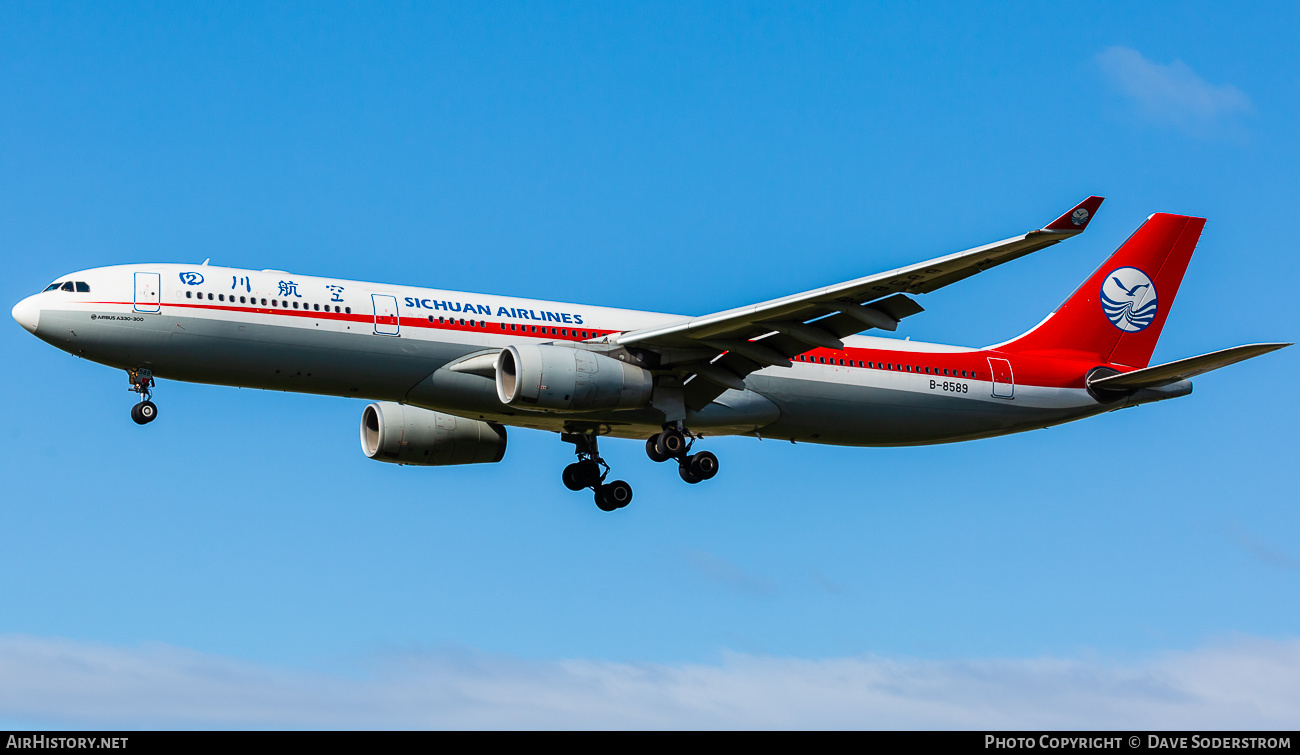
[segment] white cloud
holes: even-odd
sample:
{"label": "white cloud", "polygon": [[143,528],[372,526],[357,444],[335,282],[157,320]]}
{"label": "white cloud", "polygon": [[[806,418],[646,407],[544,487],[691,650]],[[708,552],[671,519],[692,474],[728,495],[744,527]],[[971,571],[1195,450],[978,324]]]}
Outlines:
{"label": "white cloud", "polygon": [[1300,716],[1300,642],[1250,639],[1128,663],[1070,659],[919,660],[870,657],[812,660],[729,654],[721,664],[635,664],[575,660],[536,662],[469,652],[391,654],[371,659],[369,672],[359,677],[267,666],[165,646],[127,648],[20,636],[0,637],[0,718],[45,725],[133,727],[512,728],[1036,728],[1185,729],[1290,728]]}
{"label": "white cloud", "polygon": [[1249,97],[1237,88],[1228,84],[1216,85],[1206,82],[1181,61],[1163,65],[1148,60],[1135,50],[1124,47],[1111,47],[1098,54],[1096,60],[1113,85],[1129,99],[1143,117],[1157,124],[1172,126],[1194,136],[1208,136],[1230,124],[1236,116],[1252,112],[1253,107]]}

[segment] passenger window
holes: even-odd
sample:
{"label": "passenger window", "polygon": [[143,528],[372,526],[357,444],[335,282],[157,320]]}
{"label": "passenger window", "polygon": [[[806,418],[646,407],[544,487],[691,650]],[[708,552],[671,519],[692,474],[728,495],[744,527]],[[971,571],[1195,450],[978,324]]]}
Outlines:
{"label": "passenger window", "polygon": [[351,308],[349,307],[345,307],[345,313],[347,314],[351,314]]}
{"label": "passenger window", "polygon": [[224,294],[219,294],[218,297],[219,301],[224,301],[225,299]]}
{"label": "passenger window", "polygon": [[214,299],[214,295],[210,293],[207,294],[207,299],[210,301]]}
{"label": "passenger window", "polygon": [[317,304],[314,304],[313,307],[315,311],[320,311],[320,306],[317,302]]}
{"label": "passenger window", "polygon": [[80,293],[89,293],[90,289],[87,283],[83,282],[76,282],[76,291]]}
{"label": "passenger window", "polygon": [[845,365],[845,361],[843,359],[839,359],[838,362],[838,363],[840,366],[844,366]]}
{"label": "passenger window", "polygon": [[271,301],[271,306],[273,307],[277,307],[278,305],[278,301],[273,299]]}
{"label": "passenger window", "polygon": [[562,336],[566,336],[568,335],[567,330],[568,329],[561,329],[561,334]]}
{"label": "passenger window", "polygon": [[73,282],[69,281],[62,284],[61,290],[72,292],[76,289],[75,288]]}
{"label": "passenger window", "polygon": [[186,291],[186,298],[192,298],[192,291]]}
{"label": "passenger window", "polygon": [[262,300],[261,298],[261,304],[262,306],[266,306],[267,305],[267,301],[264,297]]}

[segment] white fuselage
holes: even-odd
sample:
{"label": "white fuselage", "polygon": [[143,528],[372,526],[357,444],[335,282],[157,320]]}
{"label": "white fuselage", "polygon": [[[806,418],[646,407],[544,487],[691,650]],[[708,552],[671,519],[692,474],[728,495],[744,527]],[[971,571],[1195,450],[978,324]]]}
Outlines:
{"label": "white fuselage", "polygon": [[[621,332],[680,321],[682,316],[565,303],[203,265],[145,264],[98,268],[61,277],[73,290],[58,288],[29,297],[14,308],[14,317],[40,338],[71,353],[121,369],[148,368],[159,378],[396,401],[471,418],[547,430],[595,424],[604,432],[623,437],[645,437],[661,427],[663,414],[654,408],[602,413],[559,413],[522,410],[500,403],[490,379],[443,368],[470,355],[493,353],[513,344],[572,341],[598,345]],[[1068,421],[1125,405],[1101,404],[1084,389],[1081,376],[1088,367],[1011,357],[995,351],[850,335],[843,350],[812,349],[787,368],[768,367],[745,377],[745,390],[727,390],[707,406],[690,411],[686,424],[703,434],[741,434],[850,445],[913,445],[991,436]]]}

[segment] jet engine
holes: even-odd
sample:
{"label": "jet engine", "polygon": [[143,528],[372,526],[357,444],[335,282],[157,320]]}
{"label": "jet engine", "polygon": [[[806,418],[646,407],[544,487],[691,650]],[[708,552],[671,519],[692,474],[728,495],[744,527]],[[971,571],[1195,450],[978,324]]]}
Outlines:
{"label": "jet engine", "polygon": [[591,411],[642,408],[649,404],[653,388],[653,377],[649,371],[633,364],[590,351],[562,346],[522,344],[509,346],[499,354],[495,367],[495,378],[498,397],[502,403],[524,409],[560,411]]}
{"label": "jet engine", "polygon": [[499,462],[503,458],[507,443],[507,435],[504,426],[391,402],[376,402],[367,406],[363,413],[360,434],[363,451],[368,457],[379,461],[408,465],[433,466]]}

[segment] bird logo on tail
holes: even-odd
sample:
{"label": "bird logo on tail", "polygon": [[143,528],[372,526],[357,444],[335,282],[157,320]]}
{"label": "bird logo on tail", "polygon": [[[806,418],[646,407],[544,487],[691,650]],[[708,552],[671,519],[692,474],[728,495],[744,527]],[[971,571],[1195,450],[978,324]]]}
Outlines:
{"label": "bird logo on tail", "polygon": [[1101,290],[1101,302],[1104,313],[1113,325],[1125,332],[1138,332],[1149,326],[1154,320],[1158,311],[1158,301],[1154,284],[1146,274],[1136,268],[1124,267],[1112,271],[1103,282]]}

